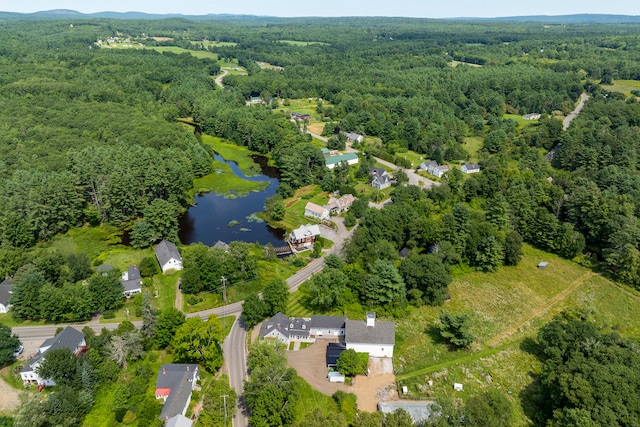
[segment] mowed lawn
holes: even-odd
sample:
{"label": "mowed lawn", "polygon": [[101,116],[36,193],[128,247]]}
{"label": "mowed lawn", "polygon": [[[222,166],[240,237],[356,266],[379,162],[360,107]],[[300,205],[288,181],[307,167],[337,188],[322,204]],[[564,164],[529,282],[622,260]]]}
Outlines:
{"label": "mowed lawn", "polygon": [[602,85],[606,90],[624,93],[625,95],[630,96],[632,91],[636,91],[640,90],[640,80],[614,80],[612,85]]}

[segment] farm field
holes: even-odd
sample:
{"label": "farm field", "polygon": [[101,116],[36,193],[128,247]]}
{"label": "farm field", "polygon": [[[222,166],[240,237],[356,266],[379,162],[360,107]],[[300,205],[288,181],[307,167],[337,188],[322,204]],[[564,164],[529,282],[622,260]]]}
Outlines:
{"label": "farm field", "polygon": [[624,93],[625,95],[630,96],[632,95],[631,91],[640,91],[640,80],[613,80],[613,85],[602,85],[606,90]]}
{"label": "farm field", "polygon": [[306,41],[286,40],[278,40],[279,43],[283,43],[294,46],[303,46],[320,45],[327,46],[330,44],[328,43],[321,42],[315,41]]}
{"label": "farm field", "polygon": [[[442,307],[423,307],[415,309],[406,317],[397,321],[395,368],[398,372],[398,384],[409,386],[410,398],[436,398],[449,394],[453,382],[464,383],[464,395],[472,395],[484,388],[491,387],[511,392],[510,398],[519,403],[532,382],[531,376],[541,368],[529,344],[536,336],[538,329],[564,310],[588,310],[596,322],[624,336],[635,338],[640,337],[640,296],[570,261],[525,245],[523,249],[525,256],[517,267],[502,267],[497,273],[458,272],[449,287],[451,299]],[[468,314],[471,318],[471,331],[476,338],[470,349],[452,350],[442,340],[437,329],[438,314],[441,309],[451,312]],[[527,415],[519,404],[514,406],[518,412],[519,425],[527,425]],[[539,261],[546,261],[550,264],[543,270],[536,268]],[[433,381],[433,387],[425,386],[429,380]]]}

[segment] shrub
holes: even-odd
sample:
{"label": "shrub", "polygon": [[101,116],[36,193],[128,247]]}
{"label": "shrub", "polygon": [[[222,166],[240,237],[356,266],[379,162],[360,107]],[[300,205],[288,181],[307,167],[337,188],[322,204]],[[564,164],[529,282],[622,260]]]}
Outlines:
{"label": "shrub", "polygon": [[103,318],[106,319],[113,319],[115,318],[115,314],[112,310],[108,310],[103,313]]}

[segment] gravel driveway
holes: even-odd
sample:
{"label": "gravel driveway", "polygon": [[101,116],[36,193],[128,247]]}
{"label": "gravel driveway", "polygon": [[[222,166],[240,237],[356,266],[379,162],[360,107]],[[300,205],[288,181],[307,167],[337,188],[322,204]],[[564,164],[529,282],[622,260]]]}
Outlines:
{"label": "gravel driveway", "polygon": [[330,396],[338,390],[349,392],[350,387],[340,383],[330,383],[327,379],[328,370],[326,366],[326,350],[328,342],[337,342],[337,339],[317,339],[315,343],[306,349],[294,351],[287,351],[287,355],[288,365],[296,370],[299,376],[309,383],[315,389],[322,393]]}

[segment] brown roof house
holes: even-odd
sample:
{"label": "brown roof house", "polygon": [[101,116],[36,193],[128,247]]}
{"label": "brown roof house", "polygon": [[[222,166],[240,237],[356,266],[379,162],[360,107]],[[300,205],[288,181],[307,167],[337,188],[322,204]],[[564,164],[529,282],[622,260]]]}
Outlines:
{"label": "brown roof house", "polygon": [[324,207],[311,202],[308,202],[305,207],[304,216],[315,219],[320,221],[329,219],[330,215],[329,210]]}

